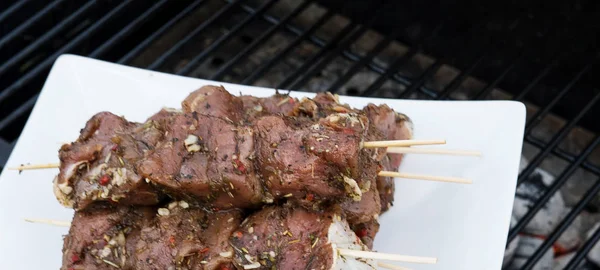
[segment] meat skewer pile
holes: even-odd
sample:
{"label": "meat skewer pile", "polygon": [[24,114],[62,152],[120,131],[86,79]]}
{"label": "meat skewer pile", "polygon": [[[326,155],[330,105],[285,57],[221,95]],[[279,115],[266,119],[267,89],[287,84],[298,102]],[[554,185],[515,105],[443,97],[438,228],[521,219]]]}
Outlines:
{"label": "meat skewer pile", "polygon": [[192,207],[183,201],[174,201],[166,208],[138,207],[123,207],[111,208],[96,206],[76,212],[69,233],[64,240],[62,269],[205,269],[374,269],[377,263],[370,259],[359,259],[341,255],[340,251],[354,250],[363,251],[369,250],[356,236],[342,216],[341,210],[333,208],[322,212],[314,212],[298,207],[288,205],[267,207],[252,214],[243,221],[241,212],[237,210],[214,212]]}
{"label": "meat skewer pile", "polygon": [[300,100],[280,94],[265,98],[246,96],[234,97],[222,87],[206,86],[190,94],[182,103],[182,110],[163,109],[143,123],[134,123],[108,112],[98,113],[89,120],[76,142],[62,146],[59,152],[60,171],[54,182],[54,192],[60,203],[76,210],[69,234],[65,239],[63,254],[63,269],[348,269],[373,269],[377,263],[370,259],[347,259],[368,251],[379,228],[378,216],[392,206],[394,190],[393,177],[402,160],[403,149],[389,153],[381,145],[384,140],[410,140],[412,136],[412,123],[405,115],[397,113],[385,105],[378,106],[370,104],[361,111],[339,103],[337,97],[329,93],[317,94],[315,98]]}
{"label": "meat skewer pile", "polygon": [[[109,113],[99,113],[89,121],[76,142],[62,147],[60,152],[61,170],[55,182],[56,195],[63,204],[82,210],[95,201],[107,201],[138,205],[154,205],[160,200],[161,195],[145,182],[150,182],[166,193],[192,201],[208,203],[219,209],[256,207],[283,198],[309,202],[335,198],[339,200],[349,197],[360,202],[363,191],[368,191],[383,166],[388,165],[390,170],[399,166],[401,155],[386,155],[384,149],[360,149],[361,142],[389,138],[410,139],[411,133],[407,120],[386,107],[367,106],[364,113],[339,105],[327,95],[320,95],[314,100],[295,101],[297,106],[269,105],[275,97],[258,100],[252,97],[235,98],[222,88],[209,86],[192,93],[183,103],[184,113],[163,110],[142,124],[133,123]],[[393,194],[393,182],[383,177],[382,182],[386,194]],[[378,118],[379,128],[370,123],[368,116]],[[266,113],[266,107],[279,114]],[[384,208],[392,201],[386,197]],[[378,110],[387,109],[385,117]],[[314,119],[302,115],[324,117]],[[240,112],[235,110],[251,107]]]}

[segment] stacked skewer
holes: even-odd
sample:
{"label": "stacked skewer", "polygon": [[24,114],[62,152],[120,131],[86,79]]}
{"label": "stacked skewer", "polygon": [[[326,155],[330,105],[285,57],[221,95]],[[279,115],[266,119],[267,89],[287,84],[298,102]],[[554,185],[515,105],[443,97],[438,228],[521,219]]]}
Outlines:
{"label": "stacked skewer", "polygon": [[[275,205],[251,214],[247,220],[264,216],[264,212],[286,213],[282,222],[297,215],[314,218],[316,224],[321,223],[323,217],[314,213],[328,213],[340,217],[322,232],[322,238],[294,239],[279,247],[285,251],[292,246],[305,244],[310,250],[321,245],[316,239],[328,239],[326,244],[333,249],[334,258],[356,257],[367,262],[356,265],[357,270],[377,266],[390,269],[407,269],[381,262],[385,260],[419,263],[436,263],[438,259],[371,252],[365,238],[374,237],[378,227],[377,216],[388,208],[383,202],[393,200],[393,183],[386,183],[384,179],[391,177],[469,184],[471,180],[462,178],[402,173],[393,170],[398,167],[402,153],[480,156],[479,152],[412,147],[445,144],[445,140],[413,140],[411,133],[406,139],[392,131],[379,133],[370,131],[376,124],[364,124],[368,116],[380,117],[381,111],[365,116],[361,112],[340,104],[335,96],[321,93],[314,100],[304,99],[300,101],[279,95],[261,100],[253,97],[238,100],[220,87],[204,87],[189,96],[183,103],[184,112],[162,111],[144,124],[132,124],[119,117],[102,114],[91,119],[77,142],[61,147],[61,164],[24,165],[9,169],[22,170],[60,168],[59,176],[55,181],[55,192],[60,202],[77,210],[73,223],[50,220],[30,219],[26,221],[61,226],[73,226],[69,235],[77,234],[77,226],[85,223],[77,214],[85,215],[99,203],[117,204],[117,210],[129,205],[146,209],[148,205],[162,204],[165,194],[179,202],[176,206],[156,209],[159,222],[171,213],[184,210],[174,210],[178,205],[191,211],[209,211],[201,215],[211,216],[223,210],[236,208],[255,209],[264,205]],[[227,264],[218,260],[221,270],[230,266],[244,269],[267,268],[282,263],[281,255],[262,258],[255,252],[263,251],[258,243],[271,233],[282,233],[266,226],[264,235],[246,234],[237,235],[237,231],[231,231],[229,240],[234,252]],[[78,260],[71,260],[70,265],[81,265],[80,256],[87,255],[118,269],[130,264],[125,257],[110,258],[86,251],[76,250]],[[310,166],[311,171],[302,176],[285,155],[291,151],[298,156],[313,158],[309,161],[293,161]],[[335,238],[333,232],[347,231],[362,241],[348,243]],[[177,262],[211,264],[211,260],[192,261],[189,256],[224,257],[204,255],[197,250],[189,254]],[[201,186],[198,182],[211,181],[210,166],[219,168],[220,183]],[[301,145],[285,145],[294,140],[293,136],[281,138],[273,135],[279,128],[279,134],[292,133],[302,135]],[[310,175],[317,183],[294,190],[285,186],[303,182]],[[215,132],[218,125],[231,129],[234,146],[219,141],[220,137],[228,137],[224,127]],[[146,139],[155,129],[162,139],[150,143]],[[175,172],[165,172],[165,163],[180,168]],[[374,206],[364,205],[368,194],[377,202]],[[176,163],[168,163],[170,156],[186,156]],[[250,136],[254,144],[247,146],[243,136]],[[355,157],[356,163],[348,163],[343,157]],[[249,190],[251,181],[262,188]],[[280,163],[291,168],[287,171],[277,167]],[[368,180],[368,173],[373,173],[377,181]],[[206,163],[217,158],[227,162]],[[185,185],[194,187],[193,192],[184,189]],[[241,113],[235,113],[235,108],[245,108]],[[332,147],[318,150],[325,143]],[[399,116],[394,113],[394,120],[397,125]],[[128,152],[132,147],[137,147],[135,152]],[[196,182],[188,185],[185,179]],[[329,164],[326,169],[318,164]],[[334,268],[335,260],[328,265]],[[71,250],[65,241],[66,250]],[[381,110],[375,106],[370,110]],[[289,118],[280,115],[294,115]]]}

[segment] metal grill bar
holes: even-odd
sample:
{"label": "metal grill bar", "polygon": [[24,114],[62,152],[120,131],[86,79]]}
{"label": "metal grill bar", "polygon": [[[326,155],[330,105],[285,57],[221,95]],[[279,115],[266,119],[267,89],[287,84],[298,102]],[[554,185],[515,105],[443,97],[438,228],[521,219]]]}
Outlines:
{"label": "metal grill bar", "polygon": [[434,76],[443,65],[445,63],[445,59],[440,59],[442,60],[437,60],[422,73],[405,91],[398,95],[398,98],[405,98],[409,96],[409,95],[417,90],[419,90],[424,93],[428,94],[431,98],[436,98],[437,96],[433,90],[427,91],[423,85]]}
{"label": "metal grill bar", "polygon": [[[552,154],[558,157],[567,162],[574,162],[576,159],[576,157],[566,151],[559,148],[555,148],[552,150]],[[525,142],[529,143],[538,148],[541,149],[545,149],[547,144],[543,141],[531,135],[525,136]],[[600,167],[593,164],[586,160],[581,166],[585,170],[594,174],[600,177]]]}
{"label": "metal grill bar", "polygon": [[452,80],[450,84],[440,93],[438,95],[437,99],[439,100],[443,99],[447,99],[450,95],[453,92],[468,78],[478,65],[485,57],[485,55],[480,55],[465,71],[461,70],[458,76]]}
{"label": "metal grill bar", "polygon": [[557,55],[548,66],[541,71],[526,87],[526,88],[521,91],[514,99],[514,100],[518,101],[522,101],[525,96],[535,88],[542,79],[546,77],[549,73],[559,62],[560,57]]}
{"label": "metal grill bar", "polygon": [[[384,73],[377,78],[366,90],[362,92],[362,96],[370,96],[380,89],[383,84],[399,71],[402,66],[403,66],[411,59],[421,50],[423,45],[429,42],[434,37],[435,37],[442,28],[444,24],[443,22],[438,24],[431,34],[421,40],[414,46],[410,46],[411,49],[405,53],[393,62]],[[415,83],[415,82],[408,84],[412,87]],[[419,81],[419,79],[416,80]]]}
{"label": "metal grill bar", "polygon": [[585,195],[567,215],[562,221],[559,225],[547,238],[537,250],[533,254],[522,268],[522,269],[526,270],[530,270],[534,267],[536,263],[543,255],[553,244],[568,227],[574,220],[577,216],[587,205],[596,195],[600,190],[600,179],[598,179],[592,187],[587,191]]}
{"label": "metal grill bar", "polygon": [[520,53],[519,55],[512,60],[510,65],[509,65],[495,78],[493,82],[490,83],[483,89],[474,96],[473,99],[477,100],[481,100],[483,99],[493,91],[496,87],[505,77],[516,65],[521,59],[524,53]]}
{"label": "metal grill bar", "polygon": [[[376,20],[372,19],[366,26],[359,26],[352,31],[336,48],[331,51],[326,55],[317,59],[317,63],[311,67],[303,74],[298,74],[298,77],[294,80],[292,78],[293,83],[286,88],[293,89],[299,89],[315,74],[323,69],[327,65],[336,57],[338,56],[341,50],[346,49],[368,30],[374,22]],[[324,51],[327,51],[327,48],[323,48]]]}
{"label": "metal grill bar", "polygon": [[[371,70],[381,75],[385,73],[387,69],[372,61],[366,66]],[[344,50],[342,54],[345,58],[354,62],[358,62],[362,57],[348,50]],[[320,47],[326,46],[326,41],[314,35],[309,35],[307,40]],[[400,83],[404,85],[411,85],[410,79],[408,79],[396,73],[397,74],[393,74],[392,78],[395,82]],[[285,28],[292,33],[297,35],[301,35],[306,32],[304,32],[300,29],[290,24],[286,24]],[[278,19],[268,15],[263,15],[263,18],[267,21],[273,24],[276,24],[280,22]],[[437,96],[433,90],[424,88],[420,88],[419,90],[424,93],[433,98]],[[245,5],[240,6],[248,12],[253,12],[254,9]],[[247,82],[243,81],[242,84],[251,84],[259,78],[255,78],[252,80]],[[301,41],[305,38],[303,38],[299,41]],[[330,13],[329,9],[327,12]]]}
{"label": "metal grill bar", "polygon": [[205,2],[205,0],[196,0],[191,4],[181,11],[175,16],[153,33],[141,42],[133,49],[117,61],[119,64],[123,64],[128,63],[134,59],[137,56],[145,49],[150,46],[152,42],[162,35],[182,19],[188,15],[193,11],[201,4]]}
{"label": "metal grill bar", "polygon": [[573,258],[569,262],[565,267],[564,270],[574,270],[590,251],[600,239],[600,228],[596,229],[591,238],[588,240],[586,242],[579,250]]}
{"label": "metal grill bar", "polygon": [[530,119],[526,124],[525,134],[529,134],[533,128],[539,124],[543,118],[569,91],[579,80],[591,67],[592,64],[588,64],[580,71],[577,74],[545,107],[541,110],[537,111]]}
{"label": "metal grill bar", "polygon": [[380,42],[364,57],[359,61],[355,63],[352,67],[336,80],[326,91],[334,93],[357,73],[361,69],[376,56],[384,50],[393,41],[398,37],[401,32],[398,28],[391,34],[386,36],[384,40]]}
{"label": "metal grill bar", "polygon": [[508,240],[509,243],[518,235],[519,231],[523,230],[524,228],[539,211],[549,200],[563,185],[575,171],[588,157],[598,145],[600,142],[600,135],[594,141],[587,145],[585,149],[577,158],[574,162],[570,163],[568,167],[559,175],[544,194],[543,196],[539,198],[536,202],[529,210],[526,215],[523,216],[513,228],[509,231]]}
{"label": "metal grill bar", "polygon": [[40,94],[35,95],[9,114],[5,118],[0,121],[0,130],[2,130],[6,128],[9,124],[18,118],[32,109],[36,102],[39,95]]}
{"label": "metal grill bar", "polygon": [[117,42],[124,38],[153,16],[158,11],[169,1],[166,0],[161,0],[155,4],[143,13],[137,17],[131,22],[116,34],[112,36],[109,40],[105,42],[91,53],[90,53],[88,57],[97,58],[103,54],[117,44]]}
{"label": "metal grill bar", "polygon": [[305,10],[312,2],[312,0],[307,0],[309,1],[305,1],[296,8],[279,22],[271,27],[259,37],[247,46],[245,46],[243,50],[234,56],[231,60],[226,63],[210,77],[210,80],[220,80],[239,60],[255,50],[260,45],[271,37],[278,30],[286,24],[293,18]]}
{"label": "metal grill bar", "polygon": [[314,55],[309,59],[307,60],[297,69],[289,76],[282,81],[276,88],[281,89],[287,88],[287,86],[291,84],[295,79],[307,69],[324,54],[329,50],[333,48],[334,46],[340,42],[340,40],[352,31],[359,31],[355,29],[356,25],[355,23],[351,23],[346,26],[338,33],[334,37],[331,41],[330,41],[323,47],[321,49],[318,53]]}
{"label": "metal grill bar", "polygon": [[15,38],[19,37],[24,31],[30,27],[40,19],[48,14],[48,12],[52,10],[62,3],[65,0],[55,0],[55,1],[46,6],[26,21],[14,29],[7,35],[0,39],[0,50],[9,42]]}
{"label": "metal grill bar", "polygon": [[[354,29],[352,31],[348,36],[343,38],[343,41],[326,55],[317,59],[316,64],[312,65],[304,74],[299,73],[297,78],[291,80],[293,83],[286,87],[290,89],[299,89],[318,72],[324,68],[343,51],[348,51],[350,46],[357,40],[376,22],[378,17],[373,14],[378,14],[379,11],[385,7],[385,4],[371,10],[375,11],[369,13],[370,19],[365,25],[361,25]],[[322,51],[327,51],[327,47],[323,47]],[[312,63],[312,61],[308,61],[305,63]],[[355,62],[360,62],[360,60]]]}
{"label": "metal grill bar", "polygon": [[259,9],[234,26],[227,34],[221,36],[202,52],[189,61],[183,68],[176,72],[176,74],[181,75],[189,74],[197,64],[204,60],[204,59],[224,42],[230,38],[249,23],[257,18],[261,14],[271,7],[274,4],[279,0],[271,0],[261,5]]}
{"label": "metal grill bar", "polygon": [[[435,37],[442,27],[444,23],[440,23],[431,33],[430,35],[423,39],[419,41],[416,46],[411,46],[411,49],[403,55],[394,61],[383,74],[378,77],[366,90],[362,92],[362,96],[369,96],[376,92],[391,76],[397,73],[402,66],[421,50],[422,45],[428,42],[431,38]],[[337,87],[331,87],[327,90],[334,93],[338,90]],[[366,62],[370,62],[370,59],[363,59],[360,61]],[[358,64],[354,66],[358,69],[363,66]],[[341,84],[345,81],[339,80]]]}
{"label": "metal grill bar", "polygon": [[302,33],[297,36],[287,47],[277,54],[266,63],[257,68],[254,72],[247,76],[241,83],[251,85],[270,68],[282,58],[290,52],[299,44],[320,27],[329,19],[335,14],[329,10],[321,17],[308,29]]}
{"label": "metal grill bar", "polygon": [[[59,56],[69,51],[95,32],[107,21],[118,15],[125,10],[126,6],[133,2],[129,1],[124,1],[92,25],[85,31],[81,33],[67,44],[55,52],[52,56],[48,57],[45,61],[39,64],[33,69],[27,73],[22,77],[0,92],[0,103],[1,103],[10,96],[27,84],[32,79],[41,74],[41,72],[46,71],[56,59]],[[0,123],[0,129],[1,131],[3,126]]]}
{"label": "metal grill bar", "polygon": [[[29,0],[21,0],[23,1],[18,1],[12,5],[3,12],[0,15],[0,23],[1,23],[7,18],[13,14],[14,12],[18,10],[23,6],[29,2]],[[0,162],[1,165],[3,163],[1,162]]]}
{"label": "metal grill bar", "polygon": [[7,161],[10,153],[11,153],[13,146],[13,145],[4,140],[0,138],[0,170],[1,170],[3,165],[6,164]]}
{"label": "metal grill bar", "polygon": [[223,15],[232,9],[240,0],[234,0],[221,9],[211,17],[205,21],[193,30],[187,36],[180,40],[167,51],[162,54],[152,63],[145,68],[152,70],[157,70],[165,61],[177,51],[209,26],[213,24],[216,20],[220,19]]}
{"label": "metal grill bar", "polygon": [[599,92],[582,110],[563,127],[561,128],[560,132],[555,135],[542,152],[537,155],[520,174],[517,181],[517,186],[524,182],[527,178],[533,171],[543,160],[550,152],[554,148],[568,135],[571,130],[584,115],[593,107],[600,96]]}
{"label": "metal grill bar", "polygon": [[414,55],[416,55],[419,50],[420,49],[414,48],[400,57],[394,61],[386,71],[386,72],[381,75],[364,91],[362,93],[363,96],[370,96],[378,90],[385,82],[389,80],[392,75],[398,72],[400,68],[406,64]]}
{"label": "metal grill bar", "polygon": [[4,74],[4,73],[15,65],[21,62],[24,58],[44,44],[46,44],[50,39],[55,38],[56,35],[75,22],[81,19],[81,17],[87,13],[96,3],[93,1],[89,1],[84,5],[77,10],[68,17],[63,20],[50,30],[23,49],[21,50],[14,56],[5,62],[0,66],[0,75]]}

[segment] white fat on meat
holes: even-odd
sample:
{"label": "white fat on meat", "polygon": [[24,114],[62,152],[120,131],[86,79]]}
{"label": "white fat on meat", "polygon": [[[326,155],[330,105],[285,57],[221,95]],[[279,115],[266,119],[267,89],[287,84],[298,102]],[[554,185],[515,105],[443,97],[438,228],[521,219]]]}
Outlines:
{"label": "white fat on meat", "polygon": [[367,259],[344,256],[340,255],[337,251],[338,248],[356,250],[365,251],[369,250],[349,227],[348,223],[337,215],[335,215],[331,224],[328,230],[328,244],[332,245],[333,255],[333,263],[330,270],[334,270],[353,269],[357,270],[370,269],[376,269],[376,261],[371,259]]}
{"label": "white fat on meat", "polygon": [[355,180],[346,176],[343,176],[344,184],[347,194],[355,201],[361,201],[362,197],[362,193],[361,189]]}
{"label": "white fat on meat", "polygon": [[409,137],[405,139],[411,139],[413,138],[414,130],[414,125],[412,121],[407,115],[400,113],[396,113],[397,117],[397,119],[400,118],[404,123],[409,135]]}
{"label": "white fat on meat", "polygon": [[350,113],[352,114],[344,113],[335,113],[325,117],[328,121],[333,123],[337,123],[341,120],[349,120],[351,128],[358,124],[360,124],[364,129],[364,123],[358,118],[356,114]]}
{"label": "white fat on meat", "polygon": [[59,203],[65,207],[69,208],[73,208],[74,203],[70,196],[71,192],[72,194],[73,188],[68,185],[68,183],[58,183],[58,176],[56,176],[53,181],[53,191],[56,198],[59,202]]}
{"label": "white fat on meat", "polygon": [[86,161],[81,161],[72,164],[68,166],[64,169],[65,173],[64,181],[59,182],[58,176],[55,177],[53,181],[53,191],[58,201],[65,207],[72,208],[74,203],[72,197],[73,188],[69,182],[76,173],[79,168],[79,166],[86,163]]}

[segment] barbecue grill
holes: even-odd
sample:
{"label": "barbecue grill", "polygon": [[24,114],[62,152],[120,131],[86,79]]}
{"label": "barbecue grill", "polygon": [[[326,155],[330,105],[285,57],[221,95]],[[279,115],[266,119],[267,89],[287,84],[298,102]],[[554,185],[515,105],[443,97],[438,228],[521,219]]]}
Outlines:
{"label": "barbecue grill", "polygon": [[[528,210],[516,219],[508,235],[509,243],[521,236],[542,239],[524,256],[522,251],[507,259],[508,269],[534,269],[550,251],[554,263],[563,260],[565,269],[600,269],[600,260],[594,261],[591,251],[600,238],[600,229],[590,225],[567,251],[556,245],[575,224],[600,222],[600,188],[600,124],[594,116],[600,115],[598,80],[593,76],[596,70],[595,34],[600,26],[594,15],[585,11],[594,10],[595,3],[582,1],[554,6],[563,12],[540,12],[534,4],[518,4],[516,13],[503,13],[508,7],[471,5],[468,11],[448,5],[423,1],[401,3],[381,1],[321,1],[261,0],[127,1],[23,0],[0,1],[0,170],[6,161],[36,101],[38,94],[54,60],[61,54],[71,53],[142,68],[188,76],[282,89],[335,92],[347,95],[446,100],[518,100],[526,103],[528,111],[523,153],[526,160],[519,176],[517,198],[528,201]],[[558,194],[563,194],[565,206],[552,223],[540,211],[554,212],[550,205]],[[542,236],[526,230],[532,221],[553,224],[551,230]],[[524,190],[527,186],[536,188],[533,196]],[[553,176],[551,181],[539,180],[545,174]],[[509,261],[517,259],[524,262],[516,266]]]}

